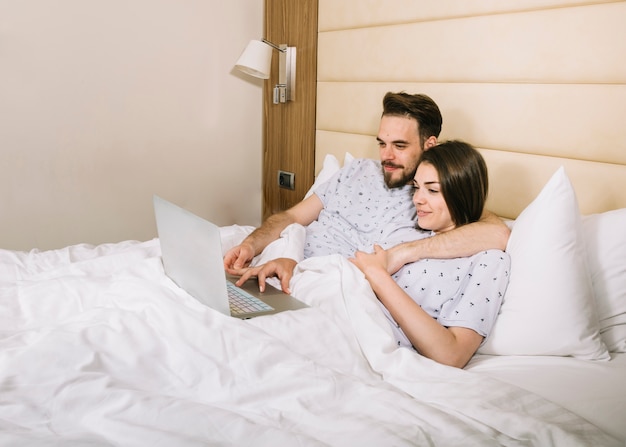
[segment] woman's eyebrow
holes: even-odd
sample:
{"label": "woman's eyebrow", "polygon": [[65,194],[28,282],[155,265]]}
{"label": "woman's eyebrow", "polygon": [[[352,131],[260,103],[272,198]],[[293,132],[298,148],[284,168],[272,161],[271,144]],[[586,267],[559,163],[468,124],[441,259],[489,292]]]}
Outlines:
{"label": "woman's eyebrow", "polygon": [[[440,182],[438,181],[427,181],[422,183],[425,186],[440,185]],[[419,183],[417,180],[413,179],[411,184],[414,186],[419,187]]]}

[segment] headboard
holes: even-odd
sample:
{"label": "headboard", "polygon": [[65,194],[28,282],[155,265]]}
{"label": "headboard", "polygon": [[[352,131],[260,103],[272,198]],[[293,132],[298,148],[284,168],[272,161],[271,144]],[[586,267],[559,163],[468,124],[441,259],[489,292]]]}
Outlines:
{"label": "headboard", "polygon": [[503,217],[514,218],[528,205],[559,166],[563,165],[575,188],[582,214],[588,214],[626,207],[626,25],[626,1],[521,0],[514,2],[475,1],[435,2],[424,0],[319,0],[317,116],[316,131],[316,172],[320,171],[325,154],[335,154],[341,160],[346,150],[356,156],[379,158],[375,138],[382,108],[381,100],[386,91],[403,91],[428,94],[439,104],[443,117],[443,129],[440,139],[462,139],[479,148],[488,162],[490,179],[489,209]]}

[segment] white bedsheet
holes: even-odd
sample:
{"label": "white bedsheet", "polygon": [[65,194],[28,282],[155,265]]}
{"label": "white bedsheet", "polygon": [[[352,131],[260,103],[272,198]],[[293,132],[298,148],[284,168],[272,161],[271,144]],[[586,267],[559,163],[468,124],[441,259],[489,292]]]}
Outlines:
{"label": "white bedsheet", "polygon": [[293,294],[309,304],[311,308],[243,321],[207,309],[175,286],[163,273],[157,240],[93,246],[80,245],[42,253],[0,252],[0,444],[4,446],[95,445],[145,446],[240,445],[270,446],[504,445],[609,446],[622,444],[575,415],[538,396],[480,374],[442,366],[405,349],[396,349],[386,322],[367,283],[352,265],[337,255],[301,262],[292,282]]}
{"label": "white bedsheet", "polygon": [[541,395],[552,401],[569,409],[619,439],[626,445],[626,353],[611,353],[611,361],[589,361],[569,357],[547,356],[500,356],[478,355],[473,358],[467,368],[474,372],[488,375]]}

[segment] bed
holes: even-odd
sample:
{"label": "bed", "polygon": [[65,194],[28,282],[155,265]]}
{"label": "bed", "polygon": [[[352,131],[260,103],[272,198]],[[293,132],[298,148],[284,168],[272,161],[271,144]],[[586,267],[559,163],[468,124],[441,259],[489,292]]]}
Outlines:
{"label": "bed", "polygon": [[[387,446],[622,446],[626,444],[626,149],[623,119],[626,114],[626,74],[624,66],[626,2],[599,1],[529,0],[518,2],[459,2],[455,5],[409,0],[319,0],[316,182],[321,182],[353,156],[377,157],[375,137],[383,92],[404,90],[430,94],[441,107],[444,118],[443,138],[461,138],[479,147],[489,165],[491,189],[488,207],[507,220],[513,231],[507,248],[512,258],[512,277],[493,333],[464,370],[446,367],[394,345],[388,323],[364,277],[339,255],[300,261],[291,283],[292,294],[309,305],[306,309],[244,320],[227,317],[198,303],[164,275],[158,239],[96,245],[80,244],[50,251],[0,251],[0,445],[41,446],[204,446],[208,445]],[[293,225],[255,261],[298,251],[303,229]],[[243,225],[222,227],[223,250],[239,242],[252,228]],[[396,64],[406,56],[430,60],[431,64]],[[498,39],[487,39],[484,29],[498,33]],[[435,32],[438,48],[428,44]]]}
{"label": "bed", "polygon": [[[581,217],[566,172],[560,168],[529,207],[511,225],[512,277],[498,322],[488,341],[464,370],[442,366],[407,349],[396,348],[388,325],[367,282],[356,268],[339,255],[307,259],[299,263],[292,282],[292,293],[311,307],[247,320],[227,317],[201,304],[177,286],[163,272],[158,239],[91,246],[83,244],[47,251],[0,251],[0,310],[2,333],[0,351],[0,440],[3,445],[307,445],[523,445],[602,446],[623,445],[626,438],[623,421],[626,413],[626,277],[624,273],[626,209]],[[293,225],[255,261],[293,252],[303,243],[303,228]],[[238,242],[252,227],[232,226],[222,228],[223,250]],[[545,236],[529,243],[528,235],[545,216],[550,223],[542,225]],[[331,157],[318,181],[339,165]],[[527,278],[543,271],[542,287]],[[556,307],[565,317],[557,321],[550,315]],[[538,304],[544,317],[536,318]],[[531,262],[542,256],[546,263]]]}
{"label": "bed", "polygon": [[[574,413],[625,443],[624,328],[626,305],[626,254],[624,250],[626,191],[626,68],[622,56],[626,50],[626,1],[526,0],[515,2],[461,2],[321,0],[319,11],[316,142],[316,173],[323,174],[326,165],[341,164],[347,151],[355,157],[378,158],[375,140],[383,95],[388,91],[426,93],[439,104],[443,117],[442,139],[462,139],[476,146],[486,159],[491,180],[487,208],[508,219],[513,231],[508,250],[512,257],[512,278],[493,334],[464,370],[527,390]],[[598,346],[598,331],[610,358]]]}

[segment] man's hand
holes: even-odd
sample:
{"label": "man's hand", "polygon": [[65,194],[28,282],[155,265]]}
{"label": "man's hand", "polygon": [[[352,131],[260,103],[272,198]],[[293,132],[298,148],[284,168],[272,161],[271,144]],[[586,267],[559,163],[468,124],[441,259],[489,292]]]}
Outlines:
{"label": "man's hand", "polygon": [[283,292],[290,294],[289,284],[290,280],[293,275],[293,271],[298,262],[289,258],[277,258],[262,265],[249,268],[234,269],[226,268],[226,271],[230,274],[240,276],[240,278],[235,284],[240,286],[248,279],[255,276],[258,278],[259,288],[262,293],[265,289],[266,278],[275,276],[279,278],[281,284],[281,288]]}
{"label": "man's hand", "polygon": [[254,248],[249,244],[242,242],[242,243],[228,250],[224,257],[224,266],[225,270],[239,270],[247,267],[255,256]]}
{"label": "man's hand", "polygon": [[[415,262],[420,259],[420,257],[417,248],[411,253],[410,247],[407,243],[397,245],[386,250],[387,254],[386,264],[387,272],[392,275],[402,268],[406,263]],[[408,257],[412,254],[412,258]]]}

